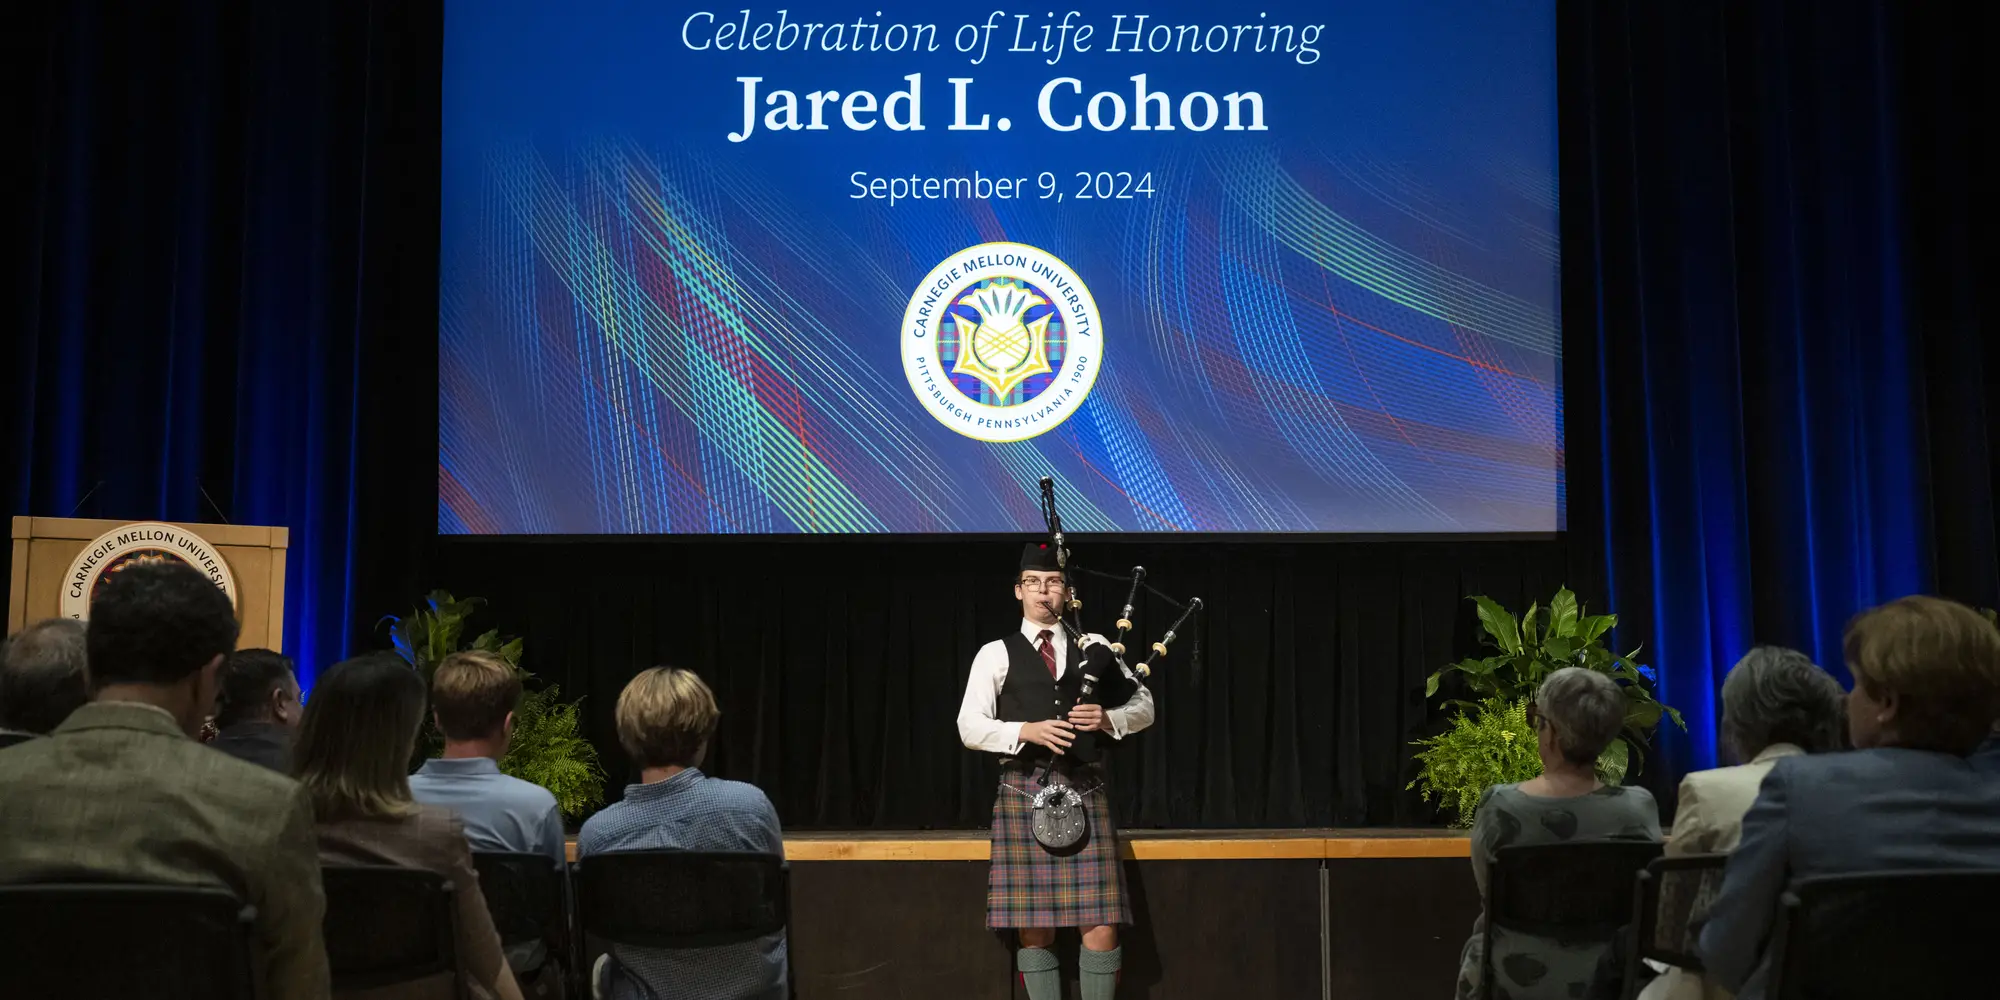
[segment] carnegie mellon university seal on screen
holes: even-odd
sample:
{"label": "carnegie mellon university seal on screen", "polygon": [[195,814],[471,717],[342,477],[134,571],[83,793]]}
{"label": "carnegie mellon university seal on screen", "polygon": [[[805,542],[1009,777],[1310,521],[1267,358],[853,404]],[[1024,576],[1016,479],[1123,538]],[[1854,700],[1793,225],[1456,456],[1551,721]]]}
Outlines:
{"label": "carnegie mellon university seal on screen", "polygon": [[1027,440],[1057,427],[1080,408],[1095,383],[1103,359],[1101,323],[1096,301],[1073,269],[1049,252],[1019,243],[995,242],[968,247],[938,264],[918,286],[906,309],[901,337],[905,373],[919,402],[942,424],[967,437],[995,443]]}

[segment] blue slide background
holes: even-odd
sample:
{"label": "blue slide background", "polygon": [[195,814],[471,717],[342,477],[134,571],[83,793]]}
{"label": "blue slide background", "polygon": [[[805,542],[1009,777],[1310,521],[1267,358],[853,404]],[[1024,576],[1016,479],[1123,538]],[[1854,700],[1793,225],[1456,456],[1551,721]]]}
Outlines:
{"label": "blue slide background", "polygon": [[[715,51],[714,27],[743,20],[742,7],[594,1],[452,0],[447,9],[440,329],[439,530],[449,533],[1001,532],[1039,529],[1036,481],[1056,477],[1073,531],[1379,532],[1552,531],[1563,527],[1553,5],[1476,2],[1199,4],[1079,7],[1092,52],[1012,53],[1013,11],[1001,19],[982,62],[953,46],[962,25],[985,25],[994,7],[946,2],[785,7],[789,21],[889,24],[936,24],[935,52]],[[997,444],[961,434],[934,417],[904,374],[903,313],[931,268],[989,241],[1028,244],[1061,258],[1087,286],[1102,317],[1101,370],[1083,403],[1057,426],[1028,439]],[[1076,77],[1083,96],[1060,90],[1054,111],[1065,121],[1105,90],[1131,101],[1135,73],[1155,92],[1261,93],[1266,131],[1052,131],[1036,115],[1037,94],[1051,78]],[[902,91],[920,73],[923,131],[848,130],[830,105],[827,131],[755,131],[741,143],[743,76],[761,76],[760,89]],[[1242,52],[1108,52],[1115,16],[1156,25],[1321,25],[1316,55]],[[854,176],[1029,178],[1015,198],[855,198]],[[953,77],[969,77],[973,115],[1008,116],[1011,131],[951,131]],[[966,376],[950,383],[971,401],[1030,408],[1054,379],[1044,374],[997,398]],[[1101,170],[1151,194],[1105,200],[1074,197]],[[1027,37],[1038,37],[1049,7],[1031,9]],[[779,8],[750,8],[751,25],[777,20]],[[1043,171],[1064,197],[1041,199]]]}

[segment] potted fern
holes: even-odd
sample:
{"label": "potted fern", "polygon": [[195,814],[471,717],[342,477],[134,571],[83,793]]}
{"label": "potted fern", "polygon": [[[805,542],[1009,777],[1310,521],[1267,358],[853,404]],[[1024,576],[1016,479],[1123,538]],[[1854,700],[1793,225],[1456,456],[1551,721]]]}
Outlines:
{"label": "potted fern", "polygon": [[[494,652],[523,676],[525,692],[515,711],[515,729],[506,754],[498,763],[502,772],[549,789],[566,818],[577,821],[602,804],[604,776],[595,747],[579,733],[578,703],[561,701],[558,685],[542,683],[519,667],[524,645],[522,638],[504,638],[495,628],[464,641],[467,619],[486,602],[481,598],[457,599],[447,591],[433,591],[422,606],[404,617],[387,616],[395,650],[429,682],[437,664],[450,654],[464,649]],[[435,756],[443,743],[432,722],[427,718],[418,742],[419,756]]]}
{"label": "potted fern", "polygon": [[1416,742],[1419,774],[1407,787],[1419,789],[1425,801],[1436,800],[1455,812],[1454,825],[1470,826],[1478,796],[1490,785],[1526,780],[1541,774],[1535,735],[1526,722],[1525,705],[1549,674],[1564,667],[1582,667],[1605,673],[1617,683],[1626,700],[1623,730],[1598,758],[1597,773],[1607,784],[1618,784],[1637,769],[1663,715],[1685,730],[1680,712],[1658,701],[1653,694],[1653,670],[1635,660],[1640,651],[1617,655],[1601,641],[1618,621],[1616,615],[1588,615],[1569,589],[1563,587],[1544,608],[1537,602],[1518,618],[1487,596],[1473,596],[1485,641],[1495,654],[1448,665],[1427,677],[1425,697],[1436,697],[1445,678],[1457,676],[1466,696],[1447,698],[1443,704],[1456,710],[1445,733]]}

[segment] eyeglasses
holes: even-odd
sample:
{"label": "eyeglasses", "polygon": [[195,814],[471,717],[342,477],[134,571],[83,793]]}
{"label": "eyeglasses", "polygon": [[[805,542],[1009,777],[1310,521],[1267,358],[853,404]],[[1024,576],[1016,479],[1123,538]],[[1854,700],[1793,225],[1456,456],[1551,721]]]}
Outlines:
{"label": "eyeglasses", "polygon": [[1538,730],[1545,720],[1536,701],[1531,700],[1526,703],[1525,711],[1528,723],[1532,729]]}
{"label": "eyeglasses", "polygon": [[1017,581],[1017,585],[1025,591],[1043,593],[1049,593],[1052,589],[1059,591],[1065,586],[1064,581],[1059,577],[1045,579],[1023,578]]}

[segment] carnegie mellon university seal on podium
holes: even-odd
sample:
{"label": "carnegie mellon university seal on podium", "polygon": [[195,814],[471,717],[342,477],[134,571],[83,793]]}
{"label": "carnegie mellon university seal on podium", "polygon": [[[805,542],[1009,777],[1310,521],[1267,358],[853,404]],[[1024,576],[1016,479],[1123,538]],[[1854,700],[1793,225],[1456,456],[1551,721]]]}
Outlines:
{"label": "carnegie mellon university seal on podium", "polygon": [[238,597],[236,585],[228,563],[210,542],[185,528],[158,522],[143,522],[124,525],[107,532],[90,542],[74,559],[66,575],[60,605],[62,617],[87,620],[89,605],[106,580],[131,565],[172,559],[184,562],[205,574],[235,605]]}
{"label": "carnegie mellon university seal on podium", "polygon": [[1049,252],[1019,243],[995,242],[968,247],[938,264],[919,285],[907,305],[901,337],[905,373],[920,404],[944,425],[969,438],[998,443],[1027,440],[1055,428],[1079,409],[1094,385],[1103,361],[1101,318],[1091,293],[1073,269]]}

